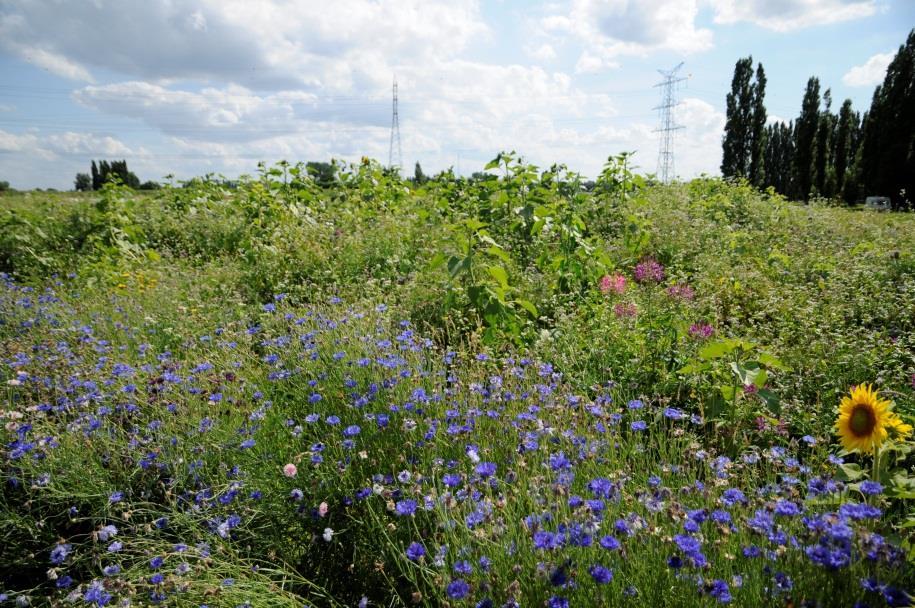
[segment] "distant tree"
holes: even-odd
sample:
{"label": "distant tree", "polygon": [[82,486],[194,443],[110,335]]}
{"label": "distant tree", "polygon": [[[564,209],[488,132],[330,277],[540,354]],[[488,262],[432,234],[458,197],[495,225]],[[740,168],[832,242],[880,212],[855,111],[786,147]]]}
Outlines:
{"label": "distant tree", "polygon": [[911,203],[915,198],[915,28],[909,34],[906,43],[902,45],[888,67],[883,83],[875,90],[869,112],[862,128],[863,137],[859,168],[861,195],[882,195],[892,197],[894,206],[900,207]]}
{"label": "distant tree", "polygon": [[91,184],[92,190],[96,190],[100,189],[103,182],[97,166],[95,160],[91,160]]}
{"label": "distant tree", "polygon": [[11,189],[8,181],[0,181],[0,192],[8,191]]}
{"label": "distant tree", "polygon": [[753,85],[753,96],[751,120],[750,147],[750,158],[748,170],[748,177],[753,185],[760,187],[765,181],[765,166],[764,159],[766,144],[765,140],[766,132],[767,112],[764,104],[766,84],[766,78],[764,69],[761,63],[757,66],[755,83]]}
{"label": "distant tree", "polygon": [[835,180],[835,193],[845,198],[846,189],[845,184],[846,174],[856,155],[857,132],[859,127],[859,116],[852,108],[852,103],[851,99],[846,99],[841,106],[836,124],[835,133],[833,140],[833,165]]}
{"label": "distant tree", "polygon": [[306,169],[308,173],[318,185],[324,188],[332,187],[336,180],[336,175],[337,169],[335,163],[319,162],[312,161],[306,163]]}
{"label": "distant tree", "polygon": [[423,172],[422,168],[418,160],[415,164],[414,173],[414,182],[417,184],[422,184],[429,180]]}
{"label": "distant tree", "polygon": [[92,190],[92,179],[89,174],[83,173],[77,173],[75,180],[74,189],[77,191],[88,191]]}
{"label": "distant tree", "polygon": [[97,191],[115,175],[121,183],[129,187],[136,189],[140,188],[140,179],[132,172],[128,168],[126,160],[112,161],[100,160],[97,165],[94,159],[91,163],[92,188]]}
{"label": "distant tree", "polygon": [[833,145],[832,140],[835,118],[831,113],[831,89],[826,89],[823,96],[823,103],[824,109],[819,114],[815,139],[813,162],[813,186],[818,196],[830,197],[836,192],[832,153]]}
{"label": "distant tree", "polygon": [[820,110],[819,79],[812,76],[808,81],[803,101],[800,115],[795,123],[794,133],[795,137],[795,150],[793,167],[794,179],[794,192],[790,194],[795,198],[808,201],[813,183],[812,174],[817,130],[819,126]]}
{"label": "distant tree", "polygon": [[763,186],[774,188],[779,193],[788,196],[792,191],[793,186],[792,179],[792,170],[794,154],[794,146],[793,123],[778,122],[766,127],[764,162],[765,172]]}
{"label": "distant tree", "polygon": [[751,145],[753,88],[751,83],[752,73],[752,56],[737,60],[732,80],[731,91],[726,98],[726,121],[724,129],[721,171],[725,177],[747,177]]}
{"label": "distant tree", "polygon": [[161,188],[161,185],[155,181],[149,180],[140,184],[138,189],[143,190],[157,190]]}

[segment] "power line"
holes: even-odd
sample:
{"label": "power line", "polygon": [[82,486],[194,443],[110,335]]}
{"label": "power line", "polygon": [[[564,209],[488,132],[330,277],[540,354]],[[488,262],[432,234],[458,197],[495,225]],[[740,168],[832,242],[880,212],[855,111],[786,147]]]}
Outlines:
{"label": "power line", "polygon": [[[391,131],[389,153],[389,160],[388,167],[392,168],[402,169],[402,158],[401,141],[399,125],[398,104],[398,85],[395,77],[393,84],[393,109]],[[397,147],[397,162],[395,166],[394,161],[394,148],[395,138]]]}
{"label": "power line", "polygon": [[675,131],[685,128],[675,123],[673,110],[679,103],[676,98],[676,84],[685,80],[685,76],[677,78],[677,74],[684,64],[683,61],[671,70],[657,70],[665,79],[653,86],[662,88],[662,104],[653,108],[659,111],[659,126],[654,132],[661,133],[659,145],[658,167],[657,174],[662,183],[668,184],[676,177],[674,157],[673,138]]}

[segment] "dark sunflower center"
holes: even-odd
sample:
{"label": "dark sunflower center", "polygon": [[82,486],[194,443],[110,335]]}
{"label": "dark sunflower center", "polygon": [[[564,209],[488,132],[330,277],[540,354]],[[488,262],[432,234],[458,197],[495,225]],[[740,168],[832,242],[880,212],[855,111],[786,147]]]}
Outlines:
{"label": "dark sunflower center", "polygon": [[865,437],[871,434],[875,426],[876,420],[873,412],[870,407],[862,406],[856,406],[850,417],[850,429],[857,437]]}

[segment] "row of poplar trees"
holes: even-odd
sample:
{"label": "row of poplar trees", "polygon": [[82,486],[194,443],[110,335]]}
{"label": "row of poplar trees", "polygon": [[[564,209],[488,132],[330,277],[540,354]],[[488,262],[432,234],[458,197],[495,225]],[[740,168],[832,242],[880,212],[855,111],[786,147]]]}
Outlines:
{"label": "row of poplar trees", "polygon": [[731,90],[728,95],[721,170],[724,177],[743,178],[759,188],[771,187],[789,198],[806,201],[814,197],[840,199],[850,204],[859,202],[867,196],[889,196],[895,208],[911,207],[915,201],[915,28],[889,65],[883,84],[876,88],[869,110],[861,114],[853,109],[851,100],[846,98],[836,114],[832,109],[832,95],[828,87],[821,95],[819,78],[811,77],[808,81],[799,116],[792,121],[768,124],[765,104],[766,75],[762,65],[758,64],[754,73],[752,57],[740,59],[736,64]]}

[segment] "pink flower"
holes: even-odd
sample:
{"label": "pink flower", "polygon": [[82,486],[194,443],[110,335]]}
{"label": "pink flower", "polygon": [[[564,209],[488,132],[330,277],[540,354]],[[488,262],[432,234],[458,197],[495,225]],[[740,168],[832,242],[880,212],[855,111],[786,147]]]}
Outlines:
{"label": "pink flower", "polygon": [[628,318],[635,317],[637,313],[637,310],[635,305],[631,303],[617,303],[613,309],[615,315],[620,318]]}
{"label": "pink flower", "polygon": [[688,331],[689,335],[699,338],[709,338],[714,334],[714,330],[712,326],[706,323],[696,323],[691,325]]}
{"label": "pink flower", "polygon": [[613,292],[620,295],[624,293],[626,289],[626,284],[627,282],[625,276],[617,273],[612,276],[606,275],[600,280],[600,289],[602,293],[607,294],[612,291]]}
{"label": "pink flower", "polygon": [[283,467],[283,474],[287,477],[291,478],[296,477],[297,473],[297,468],[295,464],[289,463]]}
{"label": "pink flower", "polygon": [[695,293],[693,289],[689,286],[684,284],[677,284],[669,287],[667,290],[669,296],[687,301],[691,301],[694,297]]}
{"label": "pink flower", "polygon": [[646,258],[637,264],[634,270],[634,278],[638,283],[654,282],[658,283],[664,280],[665,274],[664,269],[662,265],[652,258]]}
{"label": "pink flower", "polygon": [[327,503],[322,501],[319,506],[318,509],[318,513],[320,517],[325,517],[327,513],[329,508]]}

